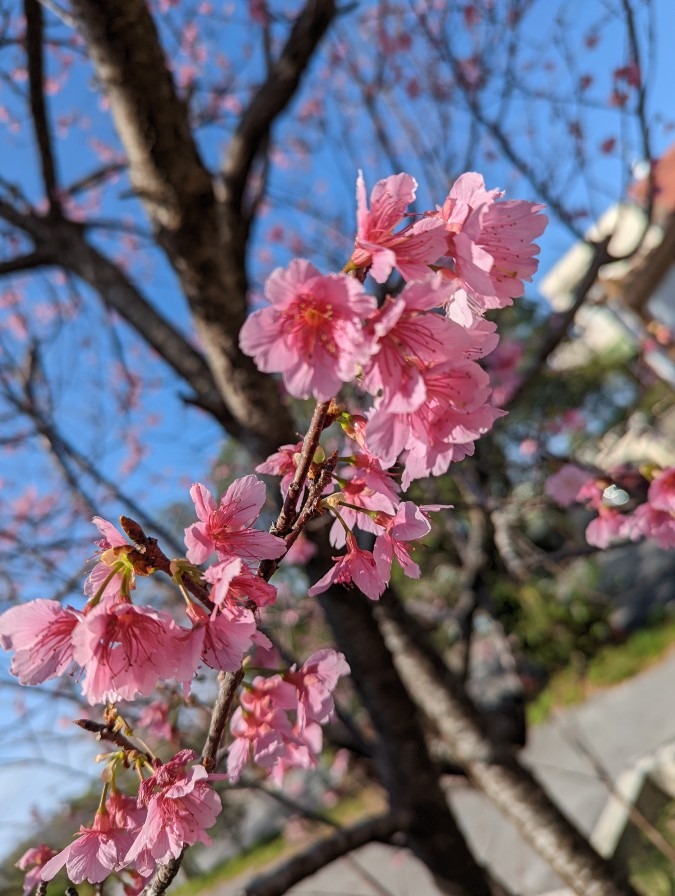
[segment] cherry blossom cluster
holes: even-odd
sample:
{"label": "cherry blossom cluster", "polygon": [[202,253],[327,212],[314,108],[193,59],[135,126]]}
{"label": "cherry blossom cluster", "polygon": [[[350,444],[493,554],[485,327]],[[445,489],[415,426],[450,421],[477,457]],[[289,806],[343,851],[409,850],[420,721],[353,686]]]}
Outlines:
{"label": "cherry blossom cluster", "polygon": [[547,481],[546,492],[559,504],[566,507],[576,502],[584,503],[589,508],[597,511],[597,516],[587,525],[586,538],[589,544],[604,549],[617,542],[651,539],[663,550],[675,549],[675,467],[651,467],[642,471],[626,468],[615,470],[608,474],[599,476],[572,464],[566,464]]}
{"label": "cherry blossom cluster", "polygon": [[[305,438],[280,448],[255,469],[281,478],[282,509],[270,533],[254,528],[265,501],[265,484],[253,474],[235,480],[218,500],[199,482],[190,488],[197,521],[185,529],[186,557],[170,561],[132,520],[121,518],[126,538],[107,520],[94,518],[101,535],[93,568],[84,584],[86,603],[81,610],[44,598],[14,607],[0,616],[0,646],[14,652],[10,671],[25,685],[37,685],[62,675],[74,674],[89,705],[104,704],[107,729],[125,738],[105,760],[104,791],[94,821],[60,854],[39,846],[22,857],[28,886],[51,879],[64,865],[71,880],[99,883],[112,873],[123,873],[128,894],[140,891],[156,866],[179,857],[186,846],[209,841],[207,833],[220,811],[220,798],[211,785],[215,778],[238,781],[249,759],[280,783],[288,769],[314,767],[322,745],[322,729],[334,711],[333,690],[349,669],[344,657],[331,649],[319,649],[300,666],[284,667],[274,646],[258,625],[277,594],[269,579],[279,564],[309,557],[300,547],[306,522],[324,514],[331,516],[330,542],[338,553],[331,568],[308,589],[310,598],[337,584],[353,586],[376,601],[389,583],[394,559],[408,577],[419,578],[413,543],[430,532],[430,514],[444,505],[418,506],[403,495],[414,479],[446,473],[449,465],[473,453],[475,441],[505,412],[494,406],[489,376],[478,363],[497,346],[496,325],[483,314],[512,303],[537,268],[535,239],[547,224],[538,204],[505,200],[475,172],[460,176],[441,205],[420,215],[408,212],[417,190],[413,177],[403,173],[379,181],[367,199],[362,175],[357,181],[357,231],[352,255],[342,272],[322,274],[307,260],[297,260],[271,274],[264,289],[270,305],[251,314],[240,333],[241,346],[263,372],[278,373],[289,395],[318,402]],[[161,682],[176,681],[186,697],[201,665],[230,674],[233,682],[227,774],[216,775],[191,751],[182,750],[165,763],[130,739],[136,736],[118,709],[120,703],[150,696]],[[181,597],[182,614],[133,601],[137,578],[160,571],[170,575]],[[118,788],[120,767],[136,769],[140,782],[135,799]],[[381,304],[364,290],[368,274],[379,284],[392,284]],[[348,408],[337,393],[349,385]]]}

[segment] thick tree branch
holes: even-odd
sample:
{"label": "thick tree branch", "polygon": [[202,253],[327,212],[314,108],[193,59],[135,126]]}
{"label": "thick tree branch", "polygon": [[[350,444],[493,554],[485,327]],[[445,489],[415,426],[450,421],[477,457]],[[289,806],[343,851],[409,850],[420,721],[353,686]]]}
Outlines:
{"label": "thick tree branch", "polygon": [[596,853],[566,817],[557,809],[541,786],[515,758],[497,754],[493,745],[484,735],[476,715],[431,646],[392,594],[386,594],[375,611],[387,645],[392,653],[396,667],[414,701],[431,720],[473,782],[519,831],[523,837],[578,896],[637,896],[636,892],[622,875]]}
{"label": "thick tree branch", "polygon": [[241,214],[244,194],[252,166],[269,136],[274,121],[286,108],[297,92],[301,80],[322,38],[337,14],[337,8],[334,0],[308,0],[295,22],[280,56],[271,67],[266,81],[260,88],[244,114],[232,139],[224,166],[224,176],[226,188],[226,203]]}
{"label": "thick tree branch", "polygon": [[30,107],[33,127],[40,158],[42,176],[50,207],[54,211],[58,211],[60,205],[56,169],[56,164],[44,90],[44,69],[43,46],[44,19],[42,6],[38,0],[24,0],[24,10],[26,22],[26,49],[29,86]]}
{"label": "thick tree branch", "polygon": [[[439,773],[428,753],[418,712],[402,684],[373,615],[372,604],[357,593],[349,594],[341,588],[334,588],[319,598],[340,650],[344,653],[351,669],[353,682],[370,716],[377,739],[374,758],[380,778],[388,793],[392,812],[404,818],[406,843],[416,856],[427,865],[441,891],[454,896],[490,896],[496,891],[468,849],[465,839],[451,813],[439,784]],[[324,557],[316,559],[316,568],[310,571],[310,578],[325,571],[326,555],[331,551],[323,545]]]}
{"label": "thick tree branch", "polygon": [[22,257],[0,264],[0,274],[11,273],[40,265],[52,265],[61,267],[80,278],[96,291],[105,305],[123,318],[139,335],[185,382],[195,393],[189,400],[213,415],[223,427],[235,437],[242,438],[242,427],[232,416],[222,401],[210,370],[203,357],[172,324],[160,315],[130,278],[102,252],[88,243],[82,227],[64,220],[57,221],[38,215],[31,211],[22,211],[6,200],[0,199],[0,217],[19,229],[33,240],[36,246],[35,251]]}
{"label": "thick tree branch", "polygon": [[74,0],[72,7],[87,44],[95,68],[108,97],[118,134],[127,153],[131,183],[142,201],[159,242],[175,270],[193,313],[196,327],[221,396],[239,425],[238,438],[257,454],[268,454],[292,435],[292,424],[273,380],[261,374],[238,346],[238,334],[246,315],[247,284],[245,266],[247,227],[241,216],[230,217],[226,224],[222,221],[210,174],[203,163],[191,132],[187,107],[178,94],[161,46],[157,30],[144,0]]}
{"label": "thick tree branch", "polygon": [[50,256],[43,252],[39,251],[34,251],[24,255],[5,260],[0,262],[0,276],[12,274],[35,269],[46,265],[50,263]]}
{"label": "thick tree branch", "polygon": [[337,859],[371,842],[389,842],[396,833],[401,830],[400,820],[390,814],[386,814],[369,818],[349,828],[344,828],[310,846],[305,850],[264,874],[252,879],[238,892],[238,896],[282,896],[293,886]]}

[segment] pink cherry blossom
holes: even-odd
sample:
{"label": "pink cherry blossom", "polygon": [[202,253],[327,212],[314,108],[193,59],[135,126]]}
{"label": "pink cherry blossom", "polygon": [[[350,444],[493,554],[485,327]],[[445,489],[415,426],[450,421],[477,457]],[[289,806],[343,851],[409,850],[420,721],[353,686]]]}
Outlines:
{"label": "pink cherry blossom", "polygon": [[580,489],[596,478],[591,473],[574,464],[564,464],[558,471],[547,479],[544,492],[562,507],[568,507],[578,500]]}
{"label": "pink cherry blossom", "polygon": [[278,674],[268,679],[258,675],[241,695],[240,704],[233,714],[230,726],[234,739],[228,751],[227,772],[232,782],[239,779],[250,753],[257,764],[266,768],[271,768],[285,751],[288,742],[294,740],[293,726],[287,713],[297,708],[297,692],[293,685],[283,680]]}
{"label": "pink cherry blossom", "polygon": [[460,176],[451,189],[443,205],[436,214],[444,221],[447,233],[447,259],[451,267],[451,274],[472,297],[477,314],[487,309],[504,307],[524,293],[523,280],[530,280],[537,269],[538,263],[535,257],[540,249],[532,241],[542,233],[547,223],[546,216],[539,214],[543,206],[520,200],[501,201],[502,193],[497,190],[486,190],[482,176],[470,171]]}
{"label": "pink cherry blossom", "polygon": [[221,606],[224,602],[235,603],[248,603],[252,601],[257,607],[269,606],[276,601],[277,588],[265,581],[250,570],[240,558],[230,557],[210,566],[204,573],[204,579],[212,585],[210,598],[216,605]]}
{"label": "pink cherry blossom", "polygon": [[107,811],[97,812],[91,828],[81,827],[76,840],[46,863],[42,869],[41,880],[50,881],[65,865],[68,876],[72,883],[79,884],[86,880],[91,883],[100,883],[125,863],[125,855],[133,840],[133,836],[128,829],[116,827],[114,818]]}
{"label": "pink cherry blossom", "polygon": [[257,625],[251,611],[235,605],[225,605],[216,610],[210,617],[198,606],[192,604],[187,608],[188,615],[193,622],[192,638],[198,645],[202,660],[212,668],[233,672],[238,670],[245,655],[255,640],[269,643],[267,638],[257,631]]}
{"label": "pink cherry blossom", "polygon": [[43,843],[27,850],[15,864],[21,870],[27,871],[24,880],[22,896],[26,896],[34,890],[41,880],[42,869],[45,863],[55,855],[56,851]]}
{"label": "pink cherry blossom", "polygon": [[143,708],[138,718],[138,727],[144,730],[159,740],[168,741],[174,740],[177,736],[177,731],[171,723],[170,718],[171,707],[167,701],[161,700],[154,700]]}
{"label": "pink cherry blossom", "polygon": [[423,403],[426,397],[423,369],[427,364],[443,362],[463,355],[471,348],[471,340],[466,331],[456,323],[433,312],[446,301],[450,293],[447,284],[438,276],[425,282],[408,284],[396,299],[388,298],[385,304],[370,320],[367,325],[379,348],[364,370],[363,387],[373,395],[382,394],[382,401],[391,412],[402,413],[413,411]]}
{"label": "pink cherry blossom", "polygon": [[[369,513],[377,511],[388,513],[394,513],[395,505],[389,495],[368,487],[365,481],[359,478],[353,478],[343,484],[340,499],[353,507],[341,505],[339,511],[342,522],[336,518],[329,533],[330,543],[337,548],[342,548],[346,542],[345,526],[351,529],[357,526],[363,531],[374,533],[378,530]],[[363,508],[361,512],[357,508]]]}
{"label": "pink cherry blossom", "polygon": [[426,401],[412,413],[392,413],[382,400],[377,400],[371,413],[367,429],[367,441],[369,450],[380,458],[384,466],[391,466],[402,451],[406,450],[406,466],[402,484],[405,489],[412,479],[444,472],[451,461],[460,459],[473,451],[472,443],[489,429],[494,421],[504,413],[489,405],[490,392],[489,377],[474,361],[453,361],[429,366],[423,370],[426,393]]}
{"label": "pink cherry blossom", "polygon": [[248,475],[231,483],[218,506],[207,488],[200,483],[195,483],[190,490],[199,521],[185,529],[185,541],[188,548],[187,557],[191,563],[199,564],[205,562],[214,551],[222,557],[233,555],[253,560],[278,558],[286,551],[284,540],[249,527],[255,521],[265,500],[265,484],[254,475]]}
{"label": "pink cherry blossom", "polygon": [[427,515],[412,501],[401,502],[394,516],[380,515],[375,522],[384,527],[386,531],[377,537],[373,550],[373,554],[379,571],[383,578],[389,579],[394,556],[406,575],[411,578],[420,578],[420,567],[411,559],[408,541],[423,537],[432,529]]}
{"label": "pink cherry blossom", "polygon": [[276,760],[270,771],[270,777],[277,787],[281,787],[286,773],[289,769],[296,768],[308,769],[316,767],[323,743],[323,733],[320,725],[311,721],[303,729],[296,725],[293,731],[293,739],[286,742],[284,751]]}
{"label": "pink cherry blossom", "polygon": [[[97,515],[92,519],[103,537],[97,541],[99,548],[99,560],[92,569],[84,584],[84,592],[88,597],[92,597],[100,592],[100,599],[115,600],[124,593],[128,595],[135,586],[134,570],[130,563],[124,564],[124,553],[115,549],[123,548],[128,549],[130,545],[111,523]],[[123,566],[119,572],[113,574],[113,568],[116,564]]]}
{"label": "pink cherry blossom", "polygon": [[633,517],[603,505],[599,509],[599,515],[588,524],[585,534],[586,540],[591,545],[603,549],[615,542],[627,538],[632,538],[634,534],[634,522]]}
{"label": "pink cherry blossom", "polygon": [[671,514],[675,514],[675,467],[669,467],[660,471],[655,477],[649,486],[648,497],[649,504],[655,509],[666,512]]}
{"label": "pink cherry blossom", "polygon": [[635,540],[644,537],[654,540],[662,550],[671,550],[675,548],[675,516],[664,510],[657,509],[650,501],[637,507],[631,518],[631,525],[630,536]]}
{"label": "pink cherry blossom", "polygon": [[303,399],[312,396],[319,401],[325,401],[337,394],[343,383],[352,381],[361,365],[368,359],[372,349],[364,337],[361,323],[376,307],[375,300],[364,293],[360,284],[355,278],[340,274],[321,275],[307,260],[293,260],[287,269],[278,269],[267,279],[265,291],[271,305],[250,315],[240,332],[240,344],[244,352],[254,358],[260,371],[282,373],[285,386],[291,395]]}
{"label": "pink cherry blossom", "polygon": [[35,685],[62,674],[67,670],[74,660],[72,636],[74,631],[83,617],[79,611],[63,607],[56,601],[38,599],[8,610],[0,616],[0,645],[3,649],[16,651],[10,666],[10,671],[24,685]]}
{"label": "pink cherry blossom", "polygon": [[349,585],[353,583],[367,596],[372,600],[378,600],[386,587],[387,580],[383,579],[378,569],[374,558],[371,552],[360,549],[353,534],[348,533],[346,537],[347,554],[332,559],[337,562],[322,578],[309,589],[308,593],[311,597],[324,592],[332,585],[337,584]]}
{"label": "pink cherry blossom", "polygon": [[265,461],[258,465],[255,469],[259,473],[277,476],[281,476],[280,488],[283,496],[287,494],[288,488],[294,477],[297,465],[297,459],[302,449],[302,441],[294,444],[288,444],[280,446],[278,451],[269,456]]}
{"label": "pink cherry blossom", "polygon": [[330,649],[322,649],[312,654],[298,670],[290,671],[283,677],[296,688],[298,696],[297,717],[300,728],[304,729],[308,722],[312,721],[323,724],[329,719],[334,709],[333,692],[340,677],[350,674],[350,669],[343,654]]}
{"label": "pink cherry blossom", "polygon": [[301,535],[293,543],[284,557],[284,565],[292,564],[290,565],[304,566],[315,556],[318,550],[317,546],[307,538]]}
{"label": "pink cherry blossom", "polygon": [[190,846],[199,841],[207,845],[212,842],[206,832],[214,823],[221,810],[221,800],[209,782],[207,773],[203,765],[195,764],[187,771],[187,764],[197,758],[193,750],[182,750],[170,761],[160,767],[152,777],[144,781],[139,788],[138,806],[148,808],[145,820],[126,855],[125,862],[134,864],[142,874],[155,863],[162,863],[179,856],[185,846]]}
{"label": "pink cherry blossom", "polygon": [[363,175],[359,172],[357,183],[357,232],[354,249],[350,261],[354,268],[365,268],[378,283],[384,283],[395,267],[405,280],[423,280],[430,275],[429,266],[444,254],[445,244],[444,228],[440,222],[430,218],[423,218],[395,233],[395,228],[402,222],[408,207],[415,197],[417,183],[410,175],[403,173],[378,181],[370,195],[370,211],[367,206],[365,185]]}
{"label": "pink cherry blossom", "polygon": [[151,694],[159,680],[173,677],[176,672],[182,632],[167,614],[158,612],[149,607],[138,607],[126,602],[111,604],[100,604],[88,613],[73,634],[73,657],[87,672],[81,687],[90,704],[132,699]]}

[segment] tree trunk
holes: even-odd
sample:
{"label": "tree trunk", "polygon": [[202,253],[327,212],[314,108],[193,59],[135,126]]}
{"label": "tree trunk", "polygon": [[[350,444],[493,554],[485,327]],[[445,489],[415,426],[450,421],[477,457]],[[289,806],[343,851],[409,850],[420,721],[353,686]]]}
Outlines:
{"label": "tree trunk", "polygon": [[[358,591],[348,592],[340,587],[330,591],[319,598],[339,648],[343,651],[351,668],[352,679],[371,718],[377,739],[375,762],[383,784],[387,790],[392,811],[402,816],[408,846],[432,873],[439,888],[450,896],[495,896],[497,892],[472,854],[451,812],[439,783],[439,773],[429,756],[418,711],[402,684],[374,617],[371,603]],[[326,561],[324,557],[318,561],[317,569],[325,571]]]}
{"label": "tree trunk", "polygon": [[595,852],[587,841],[555,805],[543,788],[513,755],[496,755],[493,746],[483,732],[478,718],[441,659],[392,593],[386,592],[376,610],[377,620],[402,681],[417,705],[434,724],[452,752],[455,759],[475,785],[489,798],[535,850],[578,896],[637,896],[636,892],[622,874]]}

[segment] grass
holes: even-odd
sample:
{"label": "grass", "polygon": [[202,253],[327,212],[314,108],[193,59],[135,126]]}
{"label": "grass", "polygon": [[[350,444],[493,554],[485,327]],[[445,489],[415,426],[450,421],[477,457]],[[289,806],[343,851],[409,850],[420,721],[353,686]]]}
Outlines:
{"label": "grass", "polygon": [[[249,849],[226,861],[202,875],[194,877],[172,891],[173,896],[202,896],[218,884],[232,880],[245,873],[259,873],[279,859],[290,855],[308,842],[318,839],[331,833],[329,826],[316,826],[314,834],[303,843],[289,843],[282,832],[255,844]],[[380,791],[371,787],[354,796],[343,799],[337,805],[323,813],[335,823],[346,826],[367,815],[383,811],[386,805]]]}
{"label": "grass", "polygon": [[595,691],[610,687],[632,677],[657,661],[675,644],[675,620],[671,620],[643,629],[633,634],[622,643],[604,647],[588,661],[582,673],[576,666],[569,666],[554,674],[548,684],[528,707],[528,723],[535,725],[545,721],[554,709],[573,705],[582,702]]}

